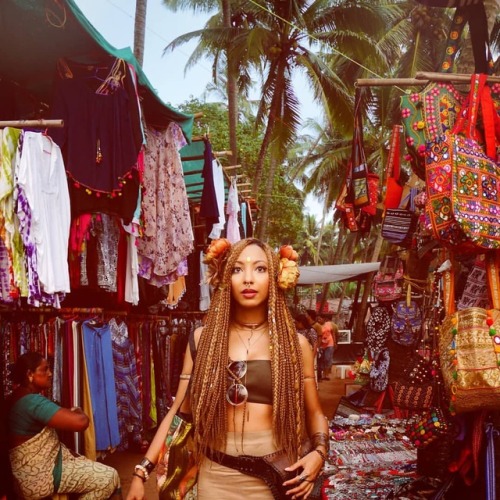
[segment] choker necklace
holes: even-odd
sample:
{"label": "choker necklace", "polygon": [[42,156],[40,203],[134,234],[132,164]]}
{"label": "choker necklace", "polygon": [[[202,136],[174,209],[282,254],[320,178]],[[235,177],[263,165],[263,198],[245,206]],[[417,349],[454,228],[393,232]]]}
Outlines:
{"label": "choker necklace", "polygon": [[237,327],[244,329],[249,329],[253,332],[260,329],[261,327],[267,323],[267,319],[266,319],[260,323],[242,323],[235,320],[233,320],[233,321]]}
{"label": "choker necklace", "polygon": [[256,331],[261,331],[262,327],[266,325],[267,319],[260,323],[241,323],[235,320],[233,321],[237,328],[241,329],[243,331],[248,331],[249,333],[248,340],[247,338],[248,348],[246,345],[238,330],[235,330],[247,350],[247,355],[250,348],[253,344],[258,341],[265,331],[265,327],[263,330],[261,335],[252,343],[252,339]]}

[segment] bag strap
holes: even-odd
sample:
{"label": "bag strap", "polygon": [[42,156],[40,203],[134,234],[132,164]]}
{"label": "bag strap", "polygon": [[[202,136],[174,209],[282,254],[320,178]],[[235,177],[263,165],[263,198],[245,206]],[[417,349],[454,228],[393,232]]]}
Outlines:
{"label": "bag strap", "polygon": [[486,256],[486,269],[488,285],[492,305],[494,309],[500,309],[500,251],[489,252]]}
{"label": "bag strap", "polygon": [[386,169],[386,179],[392,177],[397,180],[399,179],[400,175],[400,137],[403,129],[402,125],[398,124],[393,126],[391,135],[389,152],[387,160]]}
{"label": "bag strap", "polygon": [[446,73],[452,73],[455,59],[459,50],[465,26],[468,22],[471,38],[472,48],[475,65],[475,73],[491,73],[493,59],[489,45],[487,16],[483,1],[473,2],[469,5],[463,5],[456,8],[453,19],[448,32],[447,42],[441,67],[441,72]]}

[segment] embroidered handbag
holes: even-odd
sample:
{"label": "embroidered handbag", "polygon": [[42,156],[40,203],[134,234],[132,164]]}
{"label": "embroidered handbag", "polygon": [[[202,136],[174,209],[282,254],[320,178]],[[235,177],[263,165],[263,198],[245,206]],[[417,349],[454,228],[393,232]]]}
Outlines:
{"label": "embroidered handbag", "polygon": [[402,126],[398,124],[393,126],[386,170],[386,188],[384,202],[384,207],[387,209],[398,208],[400,204],[403,191],[403,187],[400,183],[400,136],[402,132]]}
{"label": "embroidered handbag", "polygon": [[419,384],[412,384],[402,380],[397,380],[394,385],[394,406],[402,409],[419,410],[431,408],[430,407],[433,401],[433,396],[434,394],[432,382],[426,382]]}
{"label": "embroidered handbag", "polygon": [[[498,253],[494,256],[487,255],[486,269],[493,309],[487,309],[472,307],[457,311],[453,311],[454,305],[453,300],[445,300],[447,314],[440,328],[439,339],[440,362],[444,385],[449,397],[452,412],[460,413],[478,410],[500,410],[500,296],[499,257]],[[454,273],[447,271],[445,281],[453,291]]]}
{"label": "embroidered handbag", "polygon": [[196,486],[197,474],[197,467],[194,460],[193,423],[189,421],[186,415],[178,412],[173,418],[159,456],[156,472],[157,480],[157,489],[159,494],[159,498],[163,500],[174,500],[192,498],[197,498],[192,494]]}
{"label": "embroidered handbag", "polygon": [[422,327],[422,317],[420,308],[414,300],[401,300],[403,301],[398,301],[394,308],[394,312],[391,319],[391,334],[392,340],[400,344],[408,346],[414,345],[420,338]]}
{"label": "embroidered handbag", "polygon": [[403,262],[399,257],[391,256],[385,256],[379,269],[374,278],[373,285],[373,291],[376,299],[380,302],[385,302],[398,300],[401,296],[403,291]]}
{"label": "embroidered handbag", "polygon": [[406,94],[401,97],[401,111],[409,162],[413,171],[419,178],[425,180],[426,165],[425,161],[426,143],[450,131],[455,124],[456,118],[462,107],[465,98],[449,83],[431,82],[425,89],[418,93]]}
{"label": "embroidered handbag", "polygon": [[[500,249],[500,200],[498,194],[498,187],[500,183],[500,165],[496,164],[497,156],[497,148],[500,143],[500,119],[495,111],[490,89],[486,84],[486,74],[476,75],[472,77],[467,129],[464,137],[459,134],[460,130],[455,129],[455,134],[449,137],[452,174],[451,199],[451,208],[453,215],[462,231],[476,246],[486,249]],[[476,126],[479,113],[479,106],[481,110],[485,147],[480,144],[480,136]],[[457,127],[464,123],[460,121]]]}
{"label": "embroidered handbag", "polygon": [[415,210],[414,199],[418,191],[416,188],[411,188],[407,196],[402,200],[399,208],[386,209],[382,225],[381,233],[383,238],[393,243],[403,247],[407,247],[411,246],[414,233],[416,229],[418,221],[418,215]]}
{"label": "embroidered handbag", "polygon": [[420,448],[424,448],[442,436],[447,434],[449,427],[448,422],[441,408],[435,406],[425,411],[412,421],[407,427],[406,434],[415,447]]}
{"label": "embroidered handbag", "polygon": [[369,319],[366,324],[366,334],[365,343],[373,357],[384,348],[390,332],[390,324],[391,318],[386,307],[382,306],[378,306],[372,309]]}
{"label": "embroidered handbag", "polygon": [[378,392],[382,392],[386,390],[388,383],[388,371],[390,360],[390,356],[388,348],[383,348],[377,353],[372,362],[369,377],[370,375],[370,388],[374,391]]}
{"label": "embroidered handbag", "polygon": [[[473,75],[467,117],[458,121],[453,134],[446,134],[427,144],[426,155],[426,167],[427,209],[435,237],[444,244],[457,250],[473,253],[486,249],[500,249],[500,227],[498,223],[500,215],[500,201],[497,195],[497,184],[500,180],[500,167],[486,155],[482,147],[477,140],[479,136],[476,126],[480,102],[482,111],[486,140],[486,150],[490,156],[495,154],[495,122],[499,119],[494,110],[489,89],[485,84],[486,75]],[[463,129],[467,121],[467,130],[465,136],[459,134]]]}

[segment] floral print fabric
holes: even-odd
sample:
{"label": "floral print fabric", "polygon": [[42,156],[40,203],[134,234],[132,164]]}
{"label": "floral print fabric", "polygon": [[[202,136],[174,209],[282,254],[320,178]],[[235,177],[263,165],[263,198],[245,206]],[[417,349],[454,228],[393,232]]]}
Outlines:
{"label": "floral print fabric", "polygon": [[143,237],[138,241],[139,263],[139,276],[158,284],[172,283],[179,275],[179,265],[194,249],[192,228],[187,195],[179,151],[186,143],[180,127],[172,122],[165,131],[161,131],[151,128],[147,129],[147,145],[145,151],[145,165],[143,183],[144,187],[142,205],[144,228]]}

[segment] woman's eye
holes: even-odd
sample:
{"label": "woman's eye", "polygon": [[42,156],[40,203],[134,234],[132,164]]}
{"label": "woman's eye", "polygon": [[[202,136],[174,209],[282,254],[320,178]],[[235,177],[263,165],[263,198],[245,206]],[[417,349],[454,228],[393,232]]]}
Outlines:
{"label": "woman's eye", "polygon": [[241,271],[241,267],[234,267],[232,273],[235,274]]}
{"label": "woman's eye", "polygon": [[257,269],[257,271],[263,273],[267,272],[267,267],[263,266],[258,266]]}

